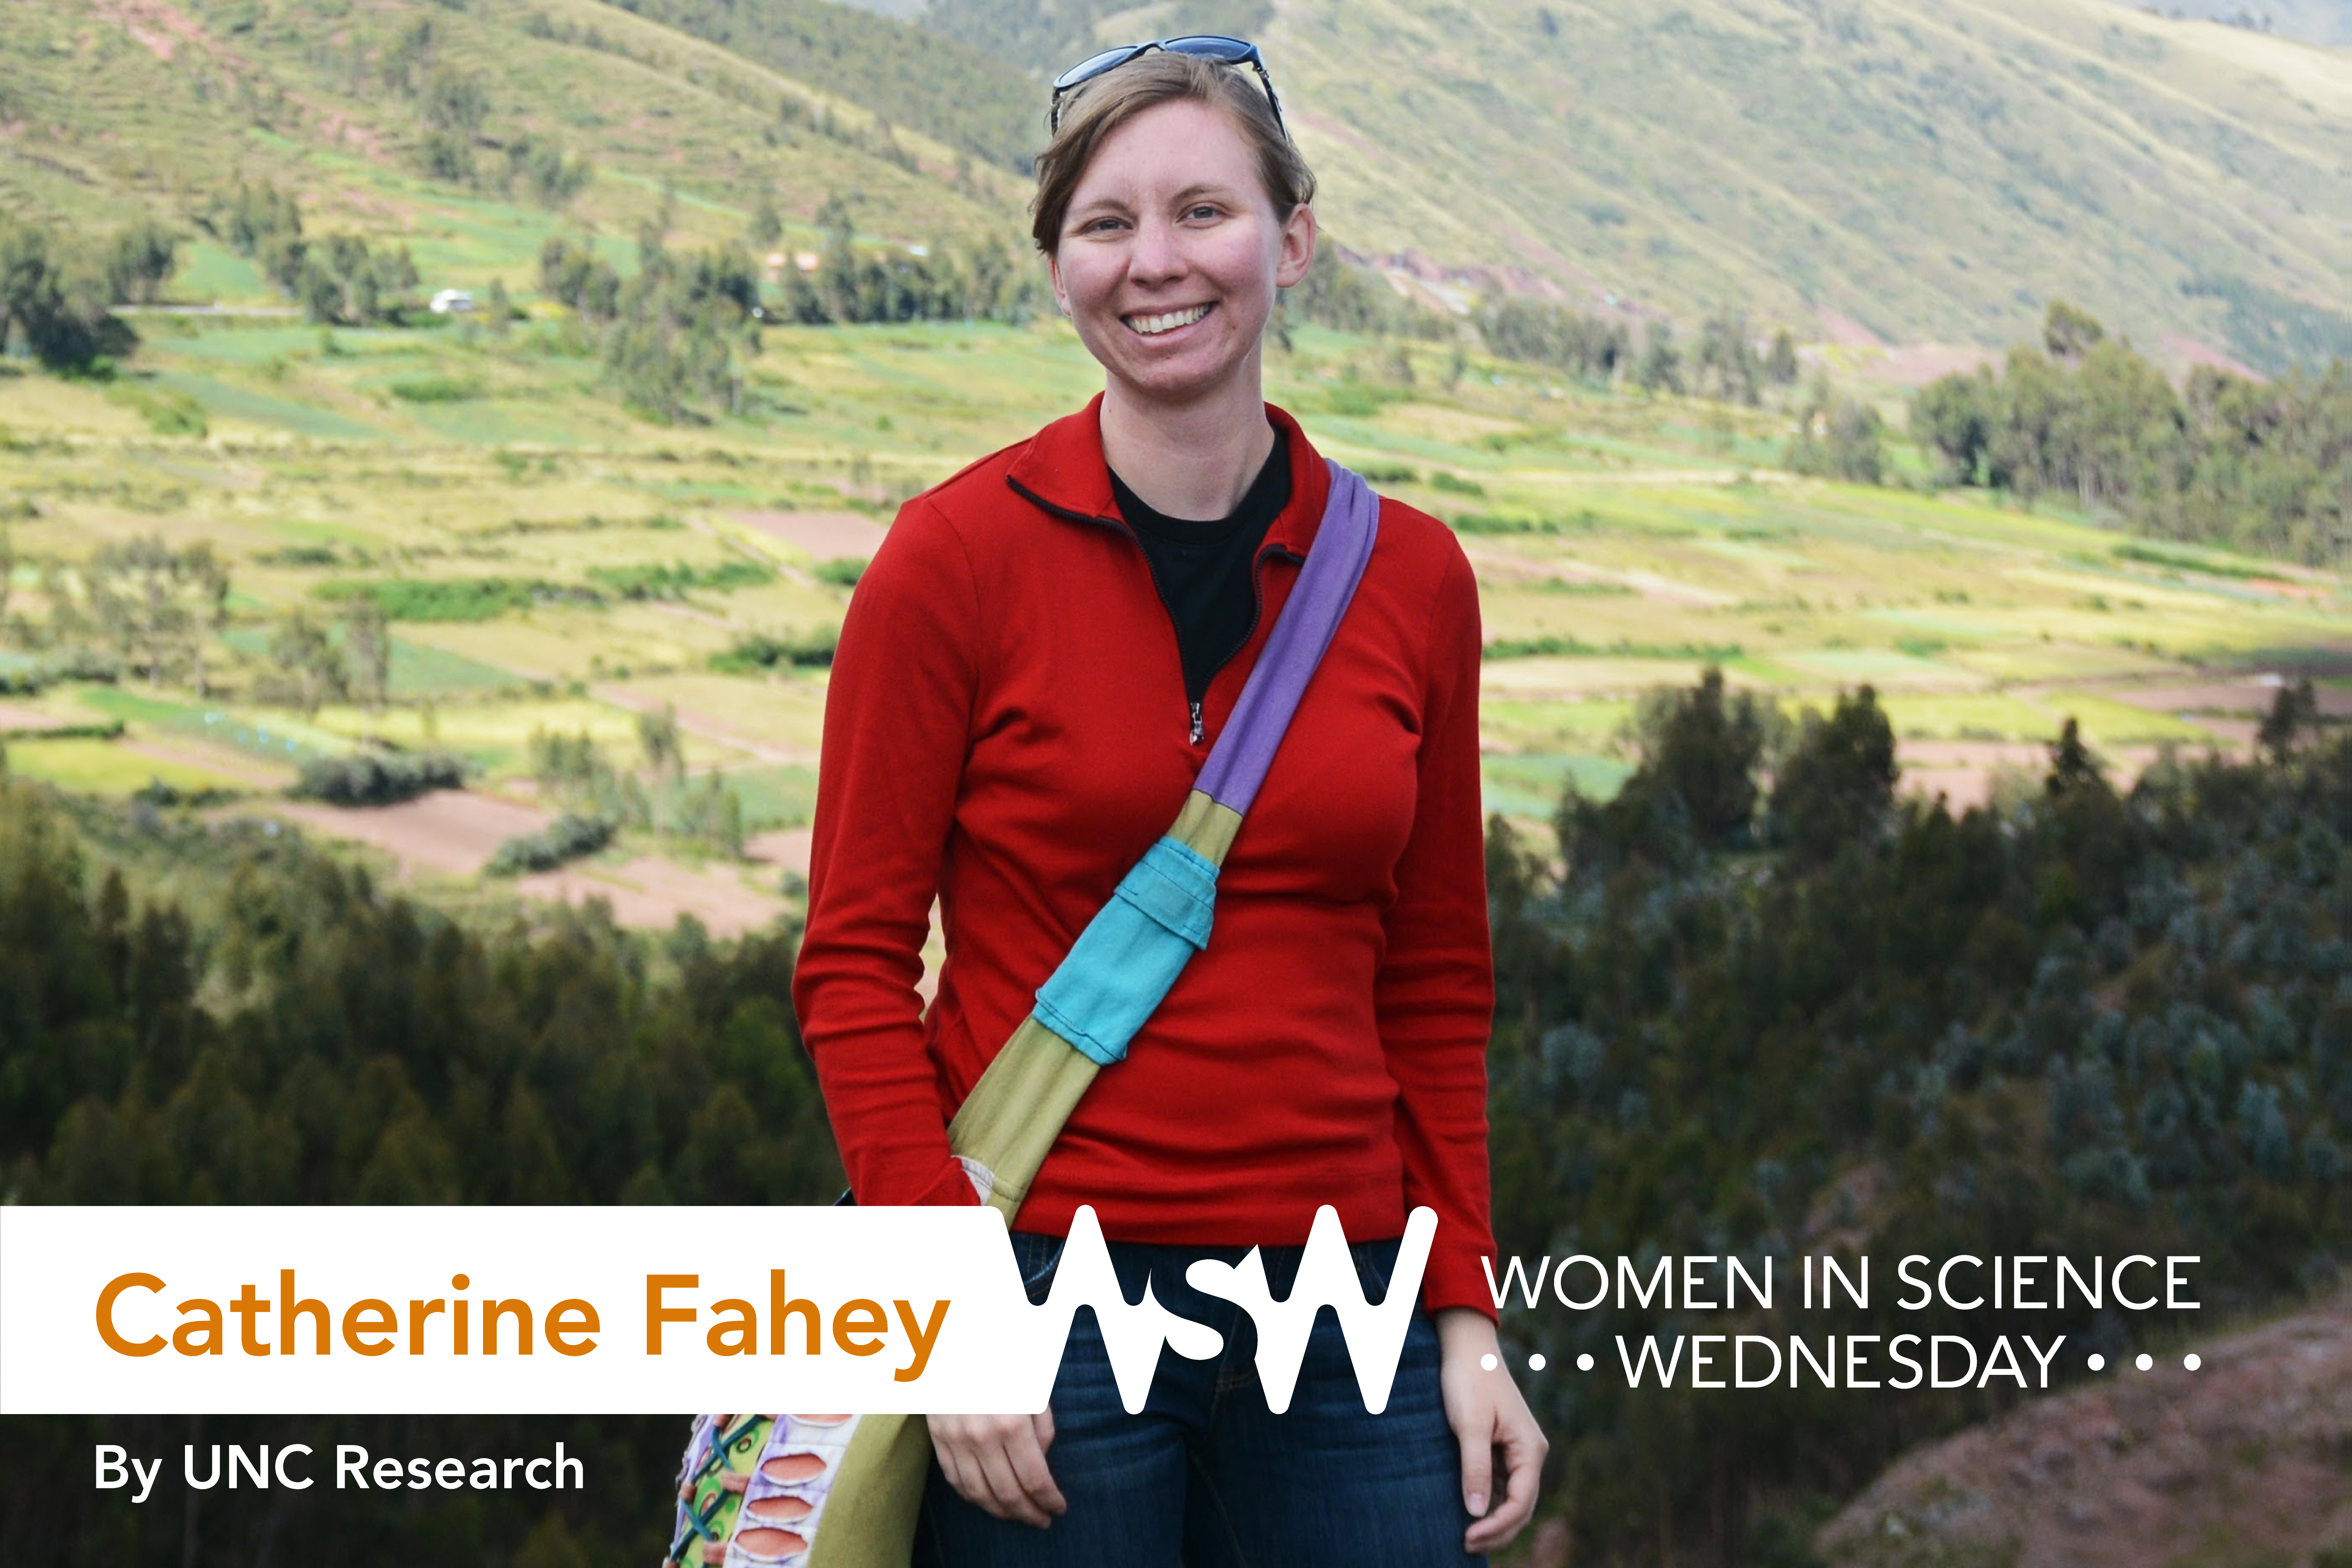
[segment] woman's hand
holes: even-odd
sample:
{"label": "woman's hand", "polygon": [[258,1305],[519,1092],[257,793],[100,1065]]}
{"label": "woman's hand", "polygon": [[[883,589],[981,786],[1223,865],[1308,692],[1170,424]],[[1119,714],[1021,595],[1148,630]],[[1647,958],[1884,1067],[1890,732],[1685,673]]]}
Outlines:
{"label": "woman's hand", "polygon": [[930,1415],[927,1422],[941,1469],[958,1493],[993,1516],[1045,1528],[1068,1507],[1047,1468],[1045,1455],[1055,1436],[1051,1408],[1037,1415]]}
{"label": "woman's hand", "polygon": [[[1503,1362],[1493,1321],[1472,1308],[1441,1308],[1433,1316],[1441,1343],[1441,1391],[1448,1420],[1461,1445],[1464,1501],[1475,1521],[1465,1535],[1465,1552],[1490,1552],[1507,1545],[1530,1520],[1548,1443]],[[1504,1457],[1505,1482],[1500,1500],[1495,1500],[1495,1453],[1498,1448]],[[1485,1356],[1495,1356],[1494,1371],[1481,1365]]]}

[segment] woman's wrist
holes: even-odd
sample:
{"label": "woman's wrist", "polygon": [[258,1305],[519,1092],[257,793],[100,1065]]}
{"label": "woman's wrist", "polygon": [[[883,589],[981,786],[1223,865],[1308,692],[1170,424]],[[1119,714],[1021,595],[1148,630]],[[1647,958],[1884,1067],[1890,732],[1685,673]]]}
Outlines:
{"label": "woman's wrist", "polygon": [[1448,1352],[1463,1352],[1484,1353],[1497,1351],[1498,1343],[1496,1321],[1475,1308],[1458,1306],[1437,1309],[1432,1315],[1443,1350]]}

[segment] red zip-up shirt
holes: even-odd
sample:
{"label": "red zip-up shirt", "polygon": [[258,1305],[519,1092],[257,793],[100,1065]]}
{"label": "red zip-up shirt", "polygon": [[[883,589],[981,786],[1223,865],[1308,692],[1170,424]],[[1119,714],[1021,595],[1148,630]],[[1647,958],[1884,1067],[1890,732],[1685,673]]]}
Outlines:
{"label": "red zip-up shirt", "polygon": [[[805,926],[793,997],[856,1201],[866,1205],[977,1203],[945,1125],[1121,876],[1169,828],[1240,694],[1318,528],[1330,483],[1324,461],[1286,411],[1265,409],[1288,436],[1292,499],[1269,527],[1253,566],[1260,612],[1245,643],[1211,679],[1195,741],[1173,626],[1140,548],[1117,509],[1099,434],[1101,396],[906,503],[854,592],[834,658],[824,723]],[[1017,1229],[1065,1235],[1078,1205],[1092,1205],[1108,1239],[1171,1244],[1282,1245],[1304,1242],[1319,1204],[1333,1205],[1351,1239],[1395,1237],[1420,1204],[1439,1215],[1423,1303],[1496,1311],[1481,1258],[1492,1255],[1485,1059],[1493,1004],[1477,738],[1480,627],[1475,575],[1450,529],[1418,510],[1383,498],[1375,552],[1218,877],[1213,932],[1118,1062],[1099,1073],[1061,1132],[1013,1222]],[[916,989],[936,892],[947,952],[928,1014]]]}

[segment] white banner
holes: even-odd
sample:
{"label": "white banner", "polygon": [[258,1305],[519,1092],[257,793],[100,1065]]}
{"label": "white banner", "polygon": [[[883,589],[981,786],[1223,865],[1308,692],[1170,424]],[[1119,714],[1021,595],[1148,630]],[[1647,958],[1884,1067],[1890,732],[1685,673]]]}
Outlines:
{"label": "white banner", "polygon": [[[1139,1409],[1161,1346],[1201,1359],[1223,1349],[1216,1331],[1122,1295],[1091,1208],[1081,1208],[1045,1304],[1028,1303],[997,1211],[972,1207],[0,1207],[0,1414],[658,1413],[701,1410],[984,1413],[1045,1409],[1076,1307],[1093,1306],[1129,1408]],[[1387,1300],[1366,1304],[1334,1212],[1319,1212],[1297,1284],[1282,1304],[1269,1300],[1256,1254],[1236,1268],[1196,1262],[1190,1283],[1248,1307],[1259,1331],[1258,1365],[1277,1409],[1286,1404],[1318,1304],[1336,1307],[1370,1409],[1383,1407],[1436,1220],[1416,1210]]]}

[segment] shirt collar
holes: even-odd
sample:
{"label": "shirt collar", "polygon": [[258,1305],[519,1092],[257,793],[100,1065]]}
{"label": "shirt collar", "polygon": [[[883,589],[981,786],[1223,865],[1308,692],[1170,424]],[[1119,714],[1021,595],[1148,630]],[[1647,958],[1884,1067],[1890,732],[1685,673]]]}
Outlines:
{"label": "shirt collar", "polygon": [[[1097,392],[1083,409],[1046,425],[1032,437],[1006,471],[1007,482],[1018,491],[1052,510],[1079,514],[1121,525],[1100,436],[1099,413],[1105,394]],[[1302,557],[1310,547],[1327,505],[1330,485],[1329,469],[1290,413],[1270,403],[1265,405],[1266,418],[1286,434],[1292,484],[1289,500],[1269,525],[1264,542]]]}

